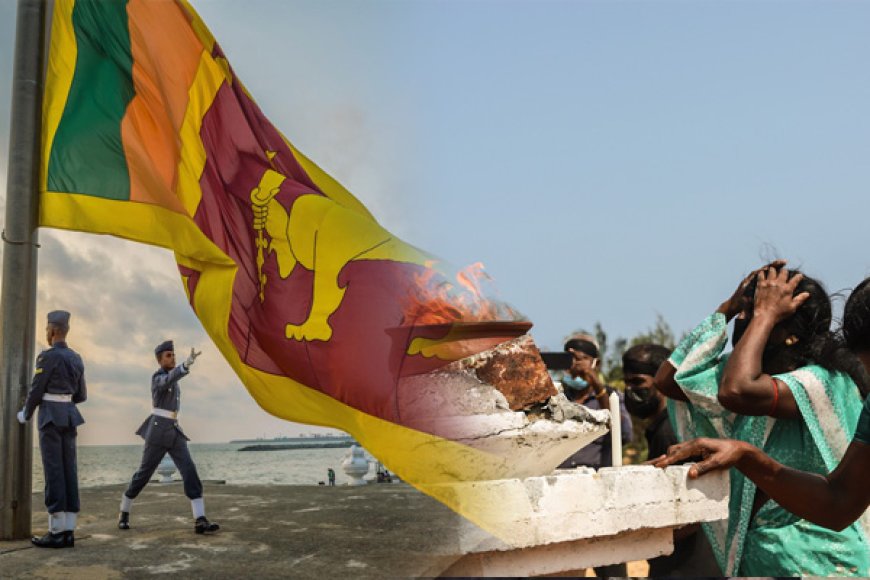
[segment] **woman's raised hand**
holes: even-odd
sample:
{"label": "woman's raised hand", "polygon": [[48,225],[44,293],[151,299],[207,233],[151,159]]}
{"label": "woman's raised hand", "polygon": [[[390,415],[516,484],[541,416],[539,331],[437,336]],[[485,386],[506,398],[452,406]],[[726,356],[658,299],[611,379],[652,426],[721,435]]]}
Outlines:
{"label": "woman's raised hand", "polygon": [[797,310],[811,295],[807,292],[803,292],[797,295],[794,294],[799,283],[803,279],[803,275],[799,273],[789,277],[789,271],[782,267],[779,271],[773,270],[761,271],[758,275],[758,281],[754,299],[754,317],[769,317],[777,324],[793,315]]}
{"label": "woman's raised hand", "polygon": [[743,278],[734,292],[728,299],[721,304],[717,311],[725,315],[726,319],[730,320],[742,312],[748,305],[748,300],[745,295],[746,289],[752,281],[755,278],[762,272],[772,269],[777,270],[783,269],[786,264],[786,260],[775,260],[753,271]]}

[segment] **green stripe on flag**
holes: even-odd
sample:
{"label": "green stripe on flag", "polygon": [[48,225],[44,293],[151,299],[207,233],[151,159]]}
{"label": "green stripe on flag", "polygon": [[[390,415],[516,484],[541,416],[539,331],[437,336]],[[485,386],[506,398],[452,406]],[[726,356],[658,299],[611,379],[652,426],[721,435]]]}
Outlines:
{"label": "green stripe on flag", "polygon": [[128,1],[77,0],[73,13],[73,23],[77,45],[77,60],[69,95],[51,149],[47,179],[47,190],[52,191],[78,193],[113,199],[127,200],[130,195],[130,179],[121,136],[121,121],[134,94],[132,75],[132,61],[126,7]]}

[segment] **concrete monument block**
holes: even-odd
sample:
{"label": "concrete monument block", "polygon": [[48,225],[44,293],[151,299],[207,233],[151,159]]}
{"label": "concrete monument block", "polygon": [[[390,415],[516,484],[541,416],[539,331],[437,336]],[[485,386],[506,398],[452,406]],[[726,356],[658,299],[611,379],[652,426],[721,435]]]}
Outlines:
{"label": "concrete monument block", "polygon": [[708,474],[698,480],[687,479],[688,466],[673,467],[663,470],[647,466],[600,469],[597,473],[588,469],[560,470],[549,476],[475,483],[478,489],[485,487],[494,509],[498,511],[498,538],[469,523],[462,530],[460,540],[462,551],[467,554],[449,573],[460,575],[529,575],[562,572],[595,566],[649,558],[673,551],[672,529],[696,522],[724,519],[728,514],[728,474],[723,472]]}

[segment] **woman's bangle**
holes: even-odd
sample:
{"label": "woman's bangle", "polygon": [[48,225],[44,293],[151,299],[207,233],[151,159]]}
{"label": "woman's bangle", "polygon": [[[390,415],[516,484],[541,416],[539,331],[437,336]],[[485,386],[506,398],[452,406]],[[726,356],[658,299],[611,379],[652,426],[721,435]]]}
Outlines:
{"label": "woman's bangle", "polygon": [[768,413],[769,416],[773,416],[776,410],[778,402],[779,396],[779,390],[777,382],[775,378],[771,377],[772,382],[773,394],[773,399],[771,407]]}

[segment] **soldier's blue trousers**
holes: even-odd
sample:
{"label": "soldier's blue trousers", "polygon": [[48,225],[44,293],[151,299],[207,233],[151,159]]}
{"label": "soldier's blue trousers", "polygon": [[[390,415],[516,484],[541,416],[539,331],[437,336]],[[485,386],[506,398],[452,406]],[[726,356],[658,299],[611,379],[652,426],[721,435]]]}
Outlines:
{"label": "soldier's blue trousers", "polygon": [[58,427],[53,423],[49,423],[39,430],[39,442],[43,465],[45,484],[45,505],[49,513],[66,512],[80,512],[80,507],[77,475],[76,442],[77,432],[75,427]]}
{"label": "soldier's blue trousers", "polygon": [[144,449],[140,466],[133,476],[125,495],[132,499],[136,498],[148,482],[166,453],[169,453],[171,458],[182,475],[185,494],[191,500],[201,498],[203,493],[203,488],[194,463],[189,452],[186,440],[180,436],[175,438],[173,446],[168,448],[163,446],[146,443]]}

